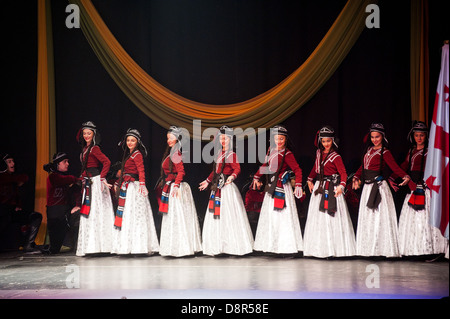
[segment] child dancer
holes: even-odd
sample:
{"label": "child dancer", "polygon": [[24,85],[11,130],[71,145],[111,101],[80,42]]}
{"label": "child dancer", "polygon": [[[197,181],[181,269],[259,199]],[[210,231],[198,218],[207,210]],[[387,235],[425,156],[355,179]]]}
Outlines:
{"label": "child dancer", "polygon": [[145,171],[143,159],[147,156],[147,150],[142,142],[140,132],[135,129],[128,129],[123,139],[119,144],[124,150],[119,179],[115,186],[116,194],[119,194],[118,199],[118,205],[115,219],[113,237],[113,247],[112,252],[119,254],[151,254],[159,251],[159,245],[153,218],[153,214],[148,197],[148,193],[145,182]]}
{"label": "child dancer", "polygon": [[162,159],[161,170],[161,181],[158,185],[162,188],[162,192],[159,205],[159,213],[162,214],[161,236],[160,241],[160,255],[178,257],[192,255],[202,250],[199,224],[195,205],[189,184],[183,181],[185,174],[181,150],[180,152],[181,129],[175,126],[171,126],[167,134],[167,148]]}
{"label": "child dancer", "polygon": [[[312,169],[307,181],[309,189],[312,194],[309,205],[304,237],[304,256],[313,256],[322,258],[327,257],[335,257],[352,256],[356,254],[356,246],[355,235],[345,199],[343,193],[346,185],[347,175],[341,156],[337,152],[338,145],[335,136],[334,129],[326,125],[318,131],[316,136],[315,143],[317,148],[315,165]],[[315,184],[312,183],[315,178],[316,180]]]}
{"label": "child dancer", "polygon": [[[287,148],[288,132],[284,126],[278,125],[271,129],[271,145],[266,156],[265,162],[259,169],[255,175],[252,185],[252,189],[258,189],[262,187],[263,174],[266,180],[266,192],[260,213],[254,246],[254,250],[279,254],[294,254],[303,250],[303,243],[301,231],[296,204],[294,196],[300,199],[303,195],[302,184],[302,172],[292,152]],[[293,193],[291,184],[289,180],[290,170],[295,174],[295,192]]]}
{"label": "child dancer", "polygon": [[[412,256],[439,254],[445,252],[445,239],[437,228],[431,226],[429,222],[430,214],[430,191],[427,187],[423,179],[426,159],[427,155],[427,145],[428,129],[425,123],[419,121],[414,123],[407,137],[412,146],[405,160],[401,165],[402,169],[409,173],[411,180],[408,184],[411,191],[405,198],[402,208],[399,221],[399,247],[401,255]],[[398,188],[394,181],[397,177],[394,173],[388,181],[396,192]]]}
{"label": "child dancer", "polygon": [[387,164],[392,171],[403,179],[401,186],[407,184],[411,178],[396,163],[391,153],[387,148],[388,144],[385,134],[385,129],[382,124],[376,123],[371,125],[369,132],[363,141],[367,142],[367,138],[370,134],[370,142],[363,159],[363,163],[353,177],[353,189],[358,189],[362,183],[364,184],[361,196],[359,211],[356,240],[357,248],[357,255],[366,256],[375,256],[396,257],[400,256],[398,245],[398,232],[397,217],[393,198],[388,185],[383,175],[383,170]]}
{"label": "child dancer", "polygon": [[106,182],[105,178],[110,168],[110,161],[102,152],[100,148],[100,137],[97,128],[93,122],[89,121],[84,123],[78,133],[77,138],[82,147],[82,152],[80,157],[82,164],[81,175],[83,179],[83,190],[78,241],[76,256],[85,256],[86,254],[111,252],[112,246],[112,235],[114,219],[114,212],[109,188],[112,186]]}
{"label": "child dancer", "polygon": [[220,151],[216,154],[214,163],[213,170],[207,179],[200,183],[199,189],[203,192],[210,184],[211,192],[209,206],[207,210],[204,223],[202,236],[203,242],[203,253],[207,255],[218,255],[223,253],[233,255],[244,255],[253,252],[253,236],[248,219],[244,204],[240,193],[237,187],[233,182],[240,173],[240,165],[236,153],[232,150],[233,130],[226,126],[222,126],[216,138],[220,144]]}

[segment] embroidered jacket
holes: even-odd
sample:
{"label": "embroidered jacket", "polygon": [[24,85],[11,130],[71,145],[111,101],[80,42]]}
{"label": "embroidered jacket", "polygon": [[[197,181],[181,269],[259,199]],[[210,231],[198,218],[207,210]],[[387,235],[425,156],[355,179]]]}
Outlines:
{"label": "embroidered jacket", "polygon": [[[355,174],[354,177],[361,180],[362,174],[363,169],[376,171],[380,169],[381,152],[381,148],[376,150],[373,149],[373,147],[370,147],[364,156],[363,163]],[[397,176],[401,176],[402,178],[408,175],[396,162],[391,153],[388,149],[384,149],[383,156],[383,164],[382,169],[387,165]]]}
{"label": "embroidered jacket", "polygon": [[315,163],[308,177],[308,181],[312,182],[320,173],[320,165],[323,160],[325,160],[323,167],[323,172],[324,176],[327,176],[335,174],[339,174],[341,179],[340,185],[344,187],[346,186],[347,175],[346,170],[341,157],[336,151],[332,151],[329,155],[326,153],[322,153],[322,158],[320,150],[317,150]]}
{"label": "embroidered jacket", "polygon": [[[270,172],[272,174],[277,172],[278,168],[282,165],[280,172],[280,176],[285,172],[290,169],[294,172],[296,181],[295,186],[300,188],[302,185],[302,171],[297,162],[292,152],[288,149],[284,149],[280,151],[275,149],[271,149],[268,158],[266,155],[265,163],[262,165],[254,176],[254,179],[259,181],[262,176]],[[283,159],[283,154],[284,156],[284,162]]]}
{"label": "embroidered jacket", "polygon": [[[216,167],[216,173],[221,173],[223,160],[226,155],[224,167],[222,173],[225,175],[233,176],[235,180],[240,173],[241,170],[237,155],[236,153],[232,151],[228,152],[224,152],[222,151],[218,157],[216,161],[217,162]],[[209,184],[213,179],[214,175],[214,171],[213,170],[207,179],[206,179]]]}
{"label": "embroidered jacket", "polygon": [[[177,152],[171,155],[169,154],[163,162],[162,167],[164,172],[166,176],[166,181],[173,181],[174,183],[174,187],[179,187],[180,183],[182,182],[185,175],[184,165],[182,161],[182,155],[180,151]],[[172,156],[170,157],[173,163],[172,167],[171,172],[169,168],[170,161],[169,163],[169,156]]]}
{"label": "embroidered jacket", "polygon": [[[101,179],[105,178],[110,168],[111,163],[107,156],[103,154],[98,145],[94,145],[91,150],[89,154],[89,159],[88,157],[86,168],[91,168],[102,167],[100,175]],[[86,156],[88,147],[87,145],[83,150],[82,154],[80,155],[81,161],[82,162],[83,162]],[[83,173],[82,171],[82,177],[86,177],[87,175],[86,169]]]}

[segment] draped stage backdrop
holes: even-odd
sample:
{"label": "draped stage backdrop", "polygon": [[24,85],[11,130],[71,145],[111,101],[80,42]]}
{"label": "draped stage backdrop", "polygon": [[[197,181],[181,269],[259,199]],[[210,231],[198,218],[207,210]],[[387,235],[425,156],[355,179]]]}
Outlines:
{"label": "draped stage backdrop", "polygon": [[[203,128],[226,124],[236,127],[269,127],[280,122],[288,128],[294,153],[303,171],[304,183],[313,165],[315,153],[313,140],[318,129],[326,123],[334,127],[340,139],[340,151],[349,174],[358,168],[362,154],[362,140],[370,124],[375,121],[384,123],[392,152],[400,163],[407,151],[406,137],[413,119],[429,121],[433,103],[435,90],[440,66],[440,49],[450,33],[444,15],[449,12],[448,2],[443,0],[356,1],[338,0],[299,1],[279,0],[80,0],[38,0],[4,2],[2,25],[7,82],[3,89],[1,152],[15,155],[18,170],[30,174],[30,182],[24,188],[26,207],[46,213],[42,201],[43,163],[47,163],[55,150],[69,153],[72,174],[80,173],[79,150],[75,136],[82,122],[90,120],[96,123],[102,135],[102,149],[113,163],[121,159],[121,150],[116,146],[128,127],[138,128],[150,153],[145,162],[149,191],[159,177],[161,157],[166,145],[165,136],[168,125],[175,124],[192,130],[192,118],[201,119]],[[211,164],[186,164],[186,180],[192,187],[200,219],[206,210],[208,194],[199,192],[196,187],[210,172]],[[66,27],[66,7],[70,2],[79,5],[82,16],[80,29]],[[366,5],[376,2],[380,9],[380,28],[365,28]],[[258,164],[243,163],[238,185],[242,187],[248,176],[256,171]],[[307,200],[299,206],[299,214],[306,214]],[[156,198],[152,192],[150,199],[156,212]],[[39,239],[46,235],[43,227]]]}

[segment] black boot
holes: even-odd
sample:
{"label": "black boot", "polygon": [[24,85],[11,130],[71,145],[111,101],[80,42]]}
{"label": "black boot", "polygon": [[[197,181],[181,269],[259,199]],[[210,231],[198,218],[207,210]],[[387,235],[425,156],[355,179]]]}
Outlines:
{"label": "black boot", "polygon": [[40,213],[34,212],[30,214],[30,221],[28,234],[24,249],[25,252],[30,253],[41,253],[41,250],[37,248],[35,243],[35,239],[38,233],[41,223],[42,219],[42,215]]}

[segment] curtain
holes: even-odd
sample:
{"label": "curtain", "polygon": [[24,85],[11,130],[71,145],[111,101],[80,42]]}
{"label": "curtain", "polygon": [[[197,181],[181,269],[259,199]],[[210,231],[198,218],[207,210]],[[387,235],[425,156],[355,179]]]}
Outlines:
{"label": "curtain", "polygon": [[314,95],[334,73],[355,43],[365,27],[365,20],[367,15],[365,11],[367,5],[375,2],[368,0],[349,0],[327,33],[307,60],[287,78],[273,88],[251,99],[238,103],[226,105],[215,105],[200,103],[184,98],[164,87],[147,74],[127,53],[118,42],[103,21],[90,0],[68,0],[80,7],[81,23],[81,28],[88,42],[104,67],[119,87],[140,110],[158,124],[166,128],[170,125],[176,125],[187,129],[196,140],[202,137],[193,135],[192,124],[195,119],[202,120],[202,127],[219,127],[224,124],[234,127],[249,128],[270,127],[285,120],[311,99]]}
{"label": "curtain", "polygon": [[411,94],[411,114],[412,120],[419,120],[428,123],[429,93],[429,66],[428,43],[428,0],[411,0],[411,20],[410,63],[410,68],[411,72],[410,76]]}
{"label": "curtain", "polygon": [[43,165],[49,162],[56,149],[56,134],[55,111],[54,88],[53,55],[51,16],[50,0],[38,0],[38,59],[37,82],[36,117],[36,169],[35,192],[35,211],[40,212],[43,218],[39,232],[35,241],[37,245],[45,242],[47,229],[46,202],[46,185],[47,173],[43,169]]}

